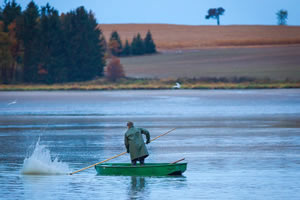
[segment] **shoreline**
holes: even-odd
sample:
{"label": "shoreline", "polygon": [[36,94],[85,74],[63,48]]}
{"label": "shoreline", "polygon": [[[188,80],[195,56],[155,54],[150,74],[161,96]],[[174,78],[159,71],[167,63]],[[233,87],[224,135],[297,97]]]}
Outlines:
{"label": "shoreline", "polygon": [[[122,84],[114,83],[101,85],[73,83],[74,84],[56,84],[52,85],[36,84],[30,84],[26,85],[22,84],[10,85],[0,85],[0,92],[7,91],[102,91],[125,90],[171,90],[175,88],[173,88],[174,84],[164,84],[160,83],[156,84]],[[191,89],[200,90],[226,89],[275,89],[300,88],[300,82],[289,82],[267,83],[226,83],[220,82],[222,83],[184,83],[179,90]]]}

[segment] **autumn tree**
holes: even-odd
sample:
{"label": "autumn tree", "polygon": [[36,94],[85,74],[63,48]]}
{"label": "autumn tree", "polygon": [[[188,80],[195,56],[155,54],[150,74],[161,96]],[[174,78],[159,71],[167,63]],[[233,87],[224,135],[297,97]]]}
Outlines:
{"label": "autumn tree", "polygon": [[208,19],[212,18],[217,20],[217,24],[219,27],[220,23],[220,15],[223,15],[225,11],[226,10],[221,7],[217,8],[212,8],[208,10],[208,14],[204,17],[207,19]]}
{"label": "autumn tree", "polygon": [[144,40],[144,48],[145,54],[149,54],[156,53],[156,47],[152,38],[152,35],[149,29]]}
{"label": "autumn tree", "polygon": [[282,9],[280,10],[276,13],[278,22],[278,25],[285,25],[287,24],[288,12],[287,10]]}
{"label": "autumn tree", "polygon": [[3,10],[1,14],[1,19],[4,23],[3,31],[6,32],[8,32],[8,28],[9,24],[11,24],[17,17],[21,15],[21,6],[14,1],[16,0],[11,0],[13,1],[5,1]]}
{"label": "autumn tree", "polygon": [[16,81],[16,76],[17,68],[19,68],[18,62],[22,62],[20,60],[20,40],[16,37],[18,36],[17,29],[16,21],[20,18],[21,14],[21,6],[14,0],[10,1],[4,1],[4,6],[2,10],[1,8],[1,15],[0,17],[3,22],[2,31],[9,33],[8,34],[10,46],[9,44],[9,50],[12,57],[12,61],[10,65],[6,66],[6,82],[9,83]]}
{"label": "autumn tree", "polygon": [[124,74],[123,66],[120,62],[120,59],[116,57],[112,57],[112,58],[109,63],[107,67],[106,68],[106,75],[109,80],[114,82],[119,79],[125,77],[125,72]]}
{"label": "autumn tree", "polygon": [[19,48],[20,48],[19,42],[16,37],[16,22],[14,21],[10,24],[7,26],[8,32],[4,32],[4,22],[0,21],[0,82],[4,83],[6,84],[15,82],[20,80],[20,73],[21,69],[20,58],[20,52]]}
{"label": "autumn tree", "polygon": [[121,39],[117,31],[113,31],[111,34],[111,36],[109,42],[109,47],[110,53],[114,56],[120,56],[122,53],[122,48],[123,50],[122,43]]}
{"label": "autumn tree", "polygon": [[13,60],[10,66],[9,73],[9,82],[14,82],[19,81],[21,80],[22,66],[22,54],[20,41],[17,37],[17,26],[15,21],[13,21],[8,27],[8,33],[10,41],[10,50]]}

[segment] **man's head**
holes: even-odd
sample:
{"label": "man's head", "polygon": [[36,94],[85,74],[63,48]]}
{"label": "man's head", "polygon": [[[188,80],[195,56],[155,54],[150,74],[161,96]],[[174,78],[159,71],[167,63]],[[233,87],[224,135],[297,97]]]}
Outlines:
{"label": "man's head", "polygon": [[129,121],[128,123],[127,121],[127,127],[129,128],[133,127],[133,122]]}

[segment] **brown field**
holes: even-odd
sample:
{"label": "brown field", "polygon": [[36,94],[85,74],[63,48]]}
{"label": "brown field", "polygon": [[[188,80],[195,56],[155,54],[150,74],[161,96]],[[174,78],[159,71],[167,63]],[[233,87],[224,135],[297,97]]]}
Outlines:
{"label": "brown field", "polygon": [[300,81],[300,45],[293,45],[291,46],[255,47],[251,48],[208,48],[196,50],[173,51],[147,56],[140,56],[121,58],[121,62],[124,66],[125,72],[128,77],[143,78],[187,78],[220,77],[224,77],[228,78],[233,77],[251,77],[257,79],[268,79],[280,81],[288,79],[294,81]]}
{"label": "brown field", "polygon": [[252,77],[256,79],[287,80],[300,80],[300,26],[196,26],[157,24],[104,24],[99,25],[108,40],[113,30],[117,30],[120,35],[123,42],[127,39],[130,39],[139,32],[144,36],[150,29],[155,42],[160,53],[155,55],[121,58],[121,62],[124,66],[125,72],[128,77],[143,78],[178,78],[229,77]]}
{"label": "brown field", "polygon": [[245,46],[274,45],[281,45],[300,44],[300,26],[250,26],[246,25],[224,26],[194,26],[180,25],[158,24],[100,24],[99,26],[103,32],[107,40],[108,40],[112,31],[115,30],[119,33],[123,42],[125,42],[125,39],[131,40],[133,36],[140,32],[144,38],[147,31],[151,30],[154,40],[157,46],[158,50],[191,49],[197,49],[211,47],[222,47]]}

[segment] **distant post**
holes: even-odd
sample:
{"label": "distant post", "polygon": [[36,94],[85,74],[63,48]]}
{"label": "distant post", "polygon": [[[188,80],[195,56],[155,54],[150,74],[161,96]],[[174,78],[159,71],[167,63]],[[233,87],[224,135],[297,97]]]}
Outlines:
{"label": "distant post", "polygon": [[276,13],[278,21],[278,25],[285,25],[287,24],[288,12],[289,11],[285,10],[282,9],[280,10]]}
{"label": "distant post", "polygon": [[212,19],[217,19],[217,24],[219,27],[220,23],[220,15],[223,15],[225,11],[225,9],[221,7],[217,8],[212,8],[208,10],[208,14],[204,17],[207,19],[214,18]]}

